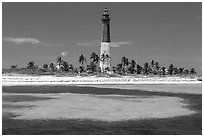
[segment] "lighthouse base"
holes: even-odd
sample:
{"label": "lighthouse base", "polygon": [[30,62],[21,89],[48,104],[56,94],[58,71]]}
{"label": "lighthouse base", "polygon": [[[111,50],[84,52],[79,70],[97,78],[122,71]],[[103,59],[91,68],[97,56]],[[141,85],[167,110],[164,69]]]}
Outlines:
{"label": "lighthouse base", "polygon": [[101,43],[100,56],[100,67],[102,72],[109,71],[110,71],[111,67],[111,63],[110,52],[110,43],[108,42],[103,42]]}

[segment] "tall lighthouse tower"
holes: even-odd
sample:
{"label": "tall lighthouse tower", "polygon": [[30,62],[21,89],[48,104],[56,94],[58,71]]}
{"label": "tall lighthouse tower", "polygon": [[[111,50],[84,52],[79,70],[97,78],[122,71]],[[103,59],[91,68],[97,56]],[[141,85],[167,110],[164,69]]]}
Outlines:
{"label": "tall lighthouse tower", "polygon": [[100,67],[102,71],[102,72],[108,68],[110,69],[111,66],[110,61],[111,60],[110,55],[110,22],[109,24],[110,20],[109,13],[108,14],[108,9],[106,8],[105,7],[104,12],[102,16],[102,39],[100,53]]}

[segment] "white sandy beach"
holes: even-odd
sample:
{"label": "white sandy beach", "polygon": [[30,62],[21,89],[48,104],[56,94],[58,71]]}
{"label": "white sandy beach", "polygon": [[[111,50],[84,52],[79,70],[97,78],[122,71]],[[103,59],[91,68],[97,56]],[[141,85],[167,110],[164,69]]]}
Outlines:
{"label": "white sandy beach", "polygon": [[13,76],[7,75],[2,75],[2,85],[5,86],[25,85],[72,85],[72,84],[76,85],[76,84],[80,85],[84,85],[91,84],[89,85],[100,84],[201,84],[202,82],[203,81],[198,81],[195,79],[188,78],[174,77],[145,77],[138,78],[132,77],[108,77],[110,78],[104,77],[93,77],[95,76],[89,77],[82,77],[78,76],[74,77],[70,77],[44,76],[36,76],[16,75],[11,75]]}

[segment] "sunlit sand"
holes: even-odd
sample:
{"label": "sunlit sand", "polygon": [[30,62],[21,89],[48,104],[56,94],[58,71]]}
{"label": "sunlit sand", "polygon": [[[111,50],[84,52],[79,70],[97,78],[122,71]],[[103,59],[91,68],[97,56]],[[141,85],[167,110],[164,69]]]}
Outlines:
{"label": "sunlit sand", "polygon": [[[195,112],[189,109],[188,109],[186,105],[182,103],[183,99],[175,97],[150,96],[147,97],[143,96],[139,96],[115,95],[86,95],[66,93],[61,93],[57,94],[16,94],[19,95],[28,95],[46,97],[51,97],[55,99],[41,100],[42,101],[23,102],[4,102],[4,104],[34,106],[32,107],[26,107],[22,109],[10,109],[3,108],[3,112],[10,112],[19,115],[14,119],[25,119],[29,120],[36,119],[87,119],[109,121],[115,121],[136,119],[153,118],[163,118],[194,114]],[[8,95],[7,93],[3,95]]]}

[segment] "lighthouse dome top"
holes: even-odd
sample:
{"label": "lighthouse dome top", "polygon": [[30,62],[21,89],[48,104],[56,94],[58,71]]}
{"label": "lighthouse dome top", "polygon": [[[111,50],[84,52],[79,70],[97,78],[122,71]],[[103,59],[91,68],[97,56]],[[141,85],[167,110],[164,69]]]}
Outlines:
{"label": "lighthouse dome top", "polygon": [[103,12],[104,15],[108,15],[108,9],[106,7],[104,10],[104,14]]}

